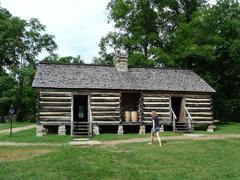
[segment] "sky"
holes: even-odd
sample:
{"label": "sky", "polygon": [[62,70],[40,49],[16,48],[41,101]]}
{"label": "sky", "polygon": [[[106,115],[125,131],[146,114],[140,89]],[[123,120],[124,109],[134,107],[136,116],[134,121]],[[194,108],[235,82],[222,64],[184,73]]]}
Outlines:
{"label": "sky", "polygon": [[[33,17],[39,19],[42,24],[46,26],[46,31],[47,33],[55,36],[55,40],[58,45],[58,50],[55,52],[61,56],[75,56],[79,55],[83,58],[86,63],[90,63],[93,57],[98,55],[99,49],[98,45],[102,36],[106,35],[109,31],[113,29],[112,25],[108,23],[106,7],[110,0],[0,0],[0,5],[10,11],[12,15],[20,17],[27,20]],[[214,0],[208,0],[213,4]],[[41,55],[44,57],[44,54]]]}
{"label": "sky", "polygon": [[39,19],[42,24],[46,26],[46,32],[55,36],[55,40],[58,45],[58,50],[55,52],[62,56],[72,56],[81,55],[86,63],[90,63],[93,57],[98,55],[99,48],[98,45],[102,36],[106,35],[113,27],[108,23],[106,7],[109,1],[110,0],[0,0],[1,6],[9,10],[12,15],[21,17],[23,19],[29,19],[33,17]]}

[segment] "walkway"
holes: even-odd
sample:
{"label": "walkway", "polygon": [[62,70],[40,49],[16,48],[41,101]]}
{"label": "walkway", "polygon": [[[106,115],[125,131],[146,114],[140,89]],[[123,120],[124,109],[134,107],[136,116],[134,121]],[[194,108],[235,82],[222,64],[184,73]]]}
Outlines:
{"label": "walkway", "polygon": [[[94,146],[110,146],[123,144],[134,143],[149,142],[150,140],[150,138],[134,138],[130,139],[121,140],[103,141],[96,141],[90,140],[76,141],[72,141],[68,143],[51,143],[45,142],[47,143],[41,142],[37,143],[23,142],[1,142],[0,140],[0,146],[64,146],[69,144],[75,146],[83,147]],[[185,134],[182,136],[173,136],[161,137],[161,140],[164,141],[184,140],[215,140],[219,139],[236,138],[240,138],[240,134],[224,134],[214,135],[192,134]]]}
{"label": "walkway", "polygon": [[[27,126],[26,126],[14,128],[12,130],[13,133],[25,130],[31,129],[36,127],[36,125],[29,125]],[[5,129],[7,130],[0,130],[0,134],[5,134],[10,133],[10,129]]]}

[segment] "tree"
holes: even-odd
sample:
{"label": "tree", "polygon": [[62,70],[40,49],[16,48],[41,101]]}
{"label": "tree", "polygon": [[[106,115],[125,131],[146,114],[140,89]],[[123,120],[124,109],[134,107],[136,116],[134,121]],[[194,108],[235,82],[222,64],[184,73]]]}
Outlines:
{"label": "tree", "polygon": [[191,22],[182,24],[176,32],[176,37],[174,41],[174,50],[172,56],[177,66],[192,69],[199,74],[216,89],[217,93],[215,96],[214,101],[215,113],[218,118],[228,118],[230,113],[239,112],[240,106],[240,50],[240,4],[234,0],[218,0],[216,5],[203,9],[196,14]]}
{"label": "tree", "polygon": [[51,53],[58,47],[54,41],[54,36],[45,33],[45,26],[40,23],[38,19],[31,19],[28,21],[13,16],[4,8],[0,7],[0,57],[1,69],[2,73],[6,68],[10,76],[14,79],[15,85],[11,89],[15,90],[14,103],[17,109],[16,114],[19,121],[23,120],[24,116],[25,115],[33,112],[35,107],[34,103],[35,95],[34,91],[31,87],[31,83],[35,72],[37,60],[37,56],[44,50]]}
{"label": "tree", "polygon": [[173,1],[165,0],[111,0],[109,3],[107,8],[109,12],[109,20],[113,22],[114,24],[115,31],[109,33],[101,39],[100,45],[100,54],[103,59],[112,56],[107,56],[109,47],[117,51],[123,51],[129,55],[129,64],[133,66],[150,66],[158,65],[162,63],[171,65],[172,63],[168,57],[168,54],[171,50],[171,44],[174,33],[179,23],[184,21],[188,22],[191,21],[192,14],[206,2],[202,0],[190,0],[186,1],[180,0],[171,0]]}
{"label": "tree", "polygon": [[84,60],[82,59],[80,55],[78,55],[75,57],[71,56],[67,56],[61,57],[59,55],[55,54],[48,56],[43,59],[44,62],[63,63],[73,63],[84,64]]}

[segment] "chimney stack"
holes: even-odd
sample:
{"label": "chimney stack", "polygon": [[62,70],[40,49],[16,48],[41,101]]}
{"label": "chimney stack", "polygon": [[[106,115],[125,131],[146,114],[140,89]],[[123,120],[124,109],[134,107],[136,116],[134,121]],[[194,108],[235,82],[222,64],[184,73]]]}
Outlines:
{"label": "chimney stack", "polygon": [[117,70],[123,72],[127,72],[128,70],[128,59],[126,55],[120,54],[116,54],[114,58],[114,63]]}

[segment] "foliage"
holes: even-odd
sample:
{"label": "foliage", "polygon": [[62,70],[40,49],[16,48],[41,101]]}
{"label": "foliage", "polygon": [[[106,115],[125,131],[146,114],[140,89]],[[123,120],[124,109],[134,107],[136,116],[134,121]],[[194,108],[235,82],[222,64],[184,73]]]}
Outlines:
{"label": "foliage", "polygon": [[[11,104],[15,105],[17,120],[22,121],[24,117],[24,115],[35,114],[35,107],[36,93],[31,86],[32,82],[35,72],[37,60],[37,56],[43,51],[51,53],[55,50],[57,46],[55,42],[53,36],[45,33],[45,26],[40,23],[38,19],[31,19],[28,21],[13,16],[4,8],[0,7],[0,66],[1,64],[0,73],[1,74],[0,81],[2,90],[0,94],[1,116],[6,115],[6,111],[10,106]],[[5,83],[8,81],[10,83]]]}
{"label": "foliage", "polygon": [[[205,1],[199,0],[189,0],[191,1],[175,0],[170,1],[162,0],[111,0],[109,3],[107,8],[109,12],[109,20],[114,23],[115,31],[109,33],[101,39],[100,45],[100,55],[104,60],[107,56],[109,47],[117,51],[123,51],[127,53],[129,57],[129,64],[132,66],[147,66],[161,65],[162,63],[171,65],[172,63],[169,58],[166,58],[171,49],[172,38],[176,28],[180,22],[190,22],[193,14],[199,7],[203,6]],[[110,63],[108,59],[106,63]]]}
{"label": "foliage", "polygon": [[191,22],[187,24],[181,24],[176,33],[176,38],[174,39],[173,58],[176,64],[180,67],[192,69],[199,74],[216,89],[217,93],[215,96],[214,102],[215,112],[218,118],[227,118],[228,115],[240,109],[240,50],[240,5],[237,1],[231,0],[219,0],[216,5],[203,9],[197,13]]}
{"label": "foliage", "polygon": [[47,56],[46,59],[45,57],[43,61],[46,62],[65,63],[75,63],[84,64],[84,60],[82,59],[80,55],[79,55],[75,57],[71,56],[66,56],[62,57],[58,56],[60,55],[54,54],[50,56]]}

